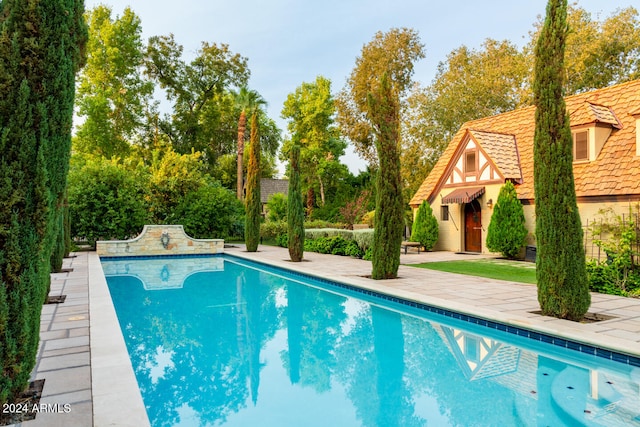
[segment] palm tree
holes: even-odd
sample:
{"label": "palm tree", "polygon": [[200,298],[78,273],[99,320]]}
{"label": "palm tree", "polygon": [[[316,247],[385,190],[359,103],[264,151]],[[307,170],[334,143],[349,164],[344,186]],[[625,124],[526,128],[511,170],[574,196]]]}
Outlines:
{"label": "palm tree", "polygon": [[257,91],[248,89],[246,86],[241,88],[238,92],[231,91],[235,101],[236,107],[240,109],[240,114],[238,122],[237,159],[237,199],[243,200],[243,160],[245,136],[247,120],[247,113],[251,113],[262,106],[266,106],[268,104]]}

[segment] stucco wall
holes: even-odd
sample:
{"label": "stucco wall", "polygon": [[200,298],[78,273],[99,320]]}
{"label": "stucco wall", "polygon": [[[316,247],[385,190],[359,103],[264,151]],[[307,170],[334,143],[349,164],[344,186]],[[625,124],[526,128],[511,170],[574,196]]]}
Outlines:
{"label": "stucco wall", "polygon": [[[464,205],[458,204],[449,204],[449,221],[443,221],[441,215],[441,201],[443,197],[450,193],[453,189],[450,188],[442,190],[431,205],[433,212],[439,223],[439,238],[433,250],[442,250],[447,251],[460,252],[464,250]],[[485,185],[485,193],[477,199],[480,205],[482,226],[482,253],[490,253],[485,245],[486,234],[493,210],[493,206],[489,207],[488,203],[490,199],[495,205],[501,187],[500,183],[492,185]],[[417,211],[418,209],[414,209],[414,218]]]}
{"label": "stucco wall", "polygon": [[[464,250],[464,205],[456,204],[449,204],[449,221],[443,221],[441,217],[441,198],[439,194],[431,206],[439,224],[439,238],[433,250],[441,250],[459,252]],[[620,201],[622,202],[604,202],[578,203],[582,224],[585,229],[596,221],[600,221],[603,217],[599,211],[612,209],[617,215],[629,215],[630,211],[634,214],[638,212],[638,202]],[[501,185],[487,185],[484,193],[478,200],[481,208],[482,222],[482,253],[491,253],[486,246],[486,235],[494,208],[487,205],[490,198],[495,205]],[[529,231],[526,242],[527,245],[535,245],[535,206],[532,204],[523,206],[525,216],[526,226]],[[443,190],[441,195],[446,196],[450,191]],[[587,240],[587,246],[591,246],[591,240]],[[587,254],[589,257],[589,248],[587,248]],[[417,210],[414,208],[414,217]]]}
{"label": "stucco wall", "polygon": [[125,256],[158,255],[194,255],[224,253],[224,239],[194,239],[186,234],[182,225],[145,225],[140,235],[133,239],[120,241],[97,241],[96,250],[99,256]]}

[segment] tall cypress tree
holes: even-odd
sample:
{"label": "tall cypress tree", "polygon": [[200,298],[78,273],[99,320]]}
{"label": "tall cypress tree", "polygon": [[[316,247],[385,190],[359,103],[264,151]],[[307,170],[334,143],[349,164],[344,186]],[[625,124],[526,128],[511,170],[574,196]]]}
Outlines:
{"label": "tall cypress tree", "polygon": [[291,147],[290,158],[290,170],[288,194],[287,202],[288,204],[287,218],[288,222],[288,249],[292,261],[297,262],[302,261],[304,248],[304,239],[305,235],[304,226],[304,208],[300,186],[300,146],[295,144]]}
{"label": "tall cypress tree", "polygon": [[582,243],[583,234],[576,199],[573,172],[572,138],[569,120],[563,96],[564,60],[565,44],[567,33],[567,0],[548,0],[545,22],[536,46],[535,57],[534,98],[537,109],[535,114],[534,163],[538,298],[543,314],[565,319],[580,320],[589,308],[590,300],[586,272],[585,255]]}
{"label": "tall cypress tree", "polygon": [[372,279],[388,279],[397,277],[400,260],[400,249],[404,224],[403,212],[402,185],[400,170],[399,133],[399,105],[391,87],[387,74],[382,76],[379,88],[368,96],[369,109],[371,121],[374,125],[375,143],[379,161],[379,167],[376,179],[376,206],[374,222],[375,226],[372,257]]}
{"label": "tall cypress tree", "polygon": [[0,3],[0,94],[0,235],[0,402],[5,403],[24,389],[34,364],[39,340],[40,313],[49,285],[50,259],[55,239],[59,234],[59,216],[62,197],[66,183],[73,111],[74,75],[81,62],[83,44],[86,39],[86,29],[82,15],[84,10],[83,2],[71,0],[7,0]]}
{"label": "tall cypress tree", "polygon": [[245,242],[247,251],[252,252],[256,252],[258,247],[260,235],[261,204],[260,185],[260,143],[258,135],[258,127],[259,127],[257,110],[252,113],[251,126],[249,161],[247,174],[246,195],[245,201],[246,205],[245,230]]}
{"label": "tall cypress tree", "polygon": [[43,62],[43,78],[46,83],[42,88],[41,99],[47,119],[46,135],[41,128],[42,138],[47,139],[45,146],[45,166],[47,170],[48,186],[51,192],[52,201],[49,230],[47,241],[52,245],[48,250],[52,250],[51,266],[54,271],[59,271],[65,254],[64,217],[65,212],[64,205],[70,155],[75,96],[75,75],[84,64],[84,48],[88,39],[88,29],[84,19],[84,0],[40,0],[38,5],[45,20],[44,40],[46,40]]}

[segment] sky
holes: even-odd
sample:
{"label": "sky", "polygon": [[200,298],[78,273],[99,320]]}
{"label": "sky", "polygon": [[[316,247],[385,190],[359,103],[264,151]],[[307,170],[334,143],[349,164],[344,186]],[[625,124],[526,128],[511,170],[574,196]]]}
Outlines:
{"label": "sky", "polygon": [[[247,58],[251,76],[249,87],[259,92],[268,103],[267,112],[281,130],[286,131],[286,123],[280,116],[285,98],[304,82],[313,82],[319,74],[331,80],[334,95],[343,88],[364,45],[372,40],[376,32],[405,27],[415,29],[425,47],[426,57],[415,65],[414,80],[427,87],[434,79],[438,63],[445,61],[448,53],[461,46],[478,49],[485,39],[509,40],[519,46],[525,44],[534,25],[545,12],[547,0],[326,0],[322,2],[299,0],[180,0],[85,0],[86,10],[101,4],[111,6],[113,18],[129,6],[141,19],[144,39],[156,35],[174,34],[176,42],[184,46],[185,59],[191,60],[203,42],[229,45],[230,50]],[[620,8],[631,6],[639,8],[638,0],[577,0],[578,5],[591,13],[594,19],[604,19]],[[354,173],[366,169],[366,163],[349,149],[341,160]]]}

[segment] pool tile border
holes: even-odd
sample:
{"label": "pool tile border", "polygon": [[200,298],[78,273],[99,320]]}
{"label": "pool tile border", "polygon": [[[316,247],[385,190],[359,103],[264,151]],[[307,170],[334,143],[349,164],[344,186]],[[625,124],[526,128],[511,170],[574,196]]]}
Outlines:
{"label": "pool tile border", "polygon": [[590,356],[594,356],[640,368],[640,358],[635,356],[622,353],[564,338],[554,336],[540,332],[506,324],[465,314],[423,303],[402,298],[350,284],[344,283],[289,269],[280,266],[276,267],[260,261],[252,260],[226,253],[227,257],[235,258],[247,264],[256,264],[263,268],[277,270],[283,269],[293,276],[304,279],[312,279],[326,285],[341,288],[357,293],[377,298],[431,313],[436,314],[500,331],[525,338],[580,352]]}

